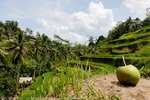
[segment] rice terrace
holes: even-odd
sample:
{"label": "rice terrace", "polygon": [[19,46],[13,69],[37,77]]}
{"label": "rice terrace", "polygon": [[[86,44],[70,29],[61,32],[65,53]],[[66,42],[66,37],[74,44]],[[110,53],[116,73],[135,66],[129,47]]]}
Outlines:
{"label": "rice terrace", "polygon": [[150,94],[150,0],[114,0],[113,2],[109,0],[54,0],[48,1],[50,0],[41,1],[43,0],[31,1],[23,0],[19,1],[15,0],[2,0],[0,4],[2,8],[0,11],[1,12],[0,21],[0,99],[5,100],[149,100]]}

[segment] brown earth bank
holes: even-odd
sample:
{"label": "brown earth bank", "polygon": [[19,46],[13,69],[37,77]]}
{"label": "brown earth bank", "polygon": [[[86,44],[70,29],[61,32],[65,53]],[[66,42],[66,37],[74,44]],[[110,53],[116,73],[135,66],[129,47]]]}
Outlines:
{"label": "brown earth bank", "polygon": [[91,87],[95,89],[94,90],[98,91],[102,91],[106,96],[109,95],[118,95],[121,100],[150,100],[150,80],[142,78],[140,80],[136,86],[126,86],[119,83],[117,79],[115,74],[108,74],[110,75],[102,76],[94,76],[96,77],[86,79],[84,83],[81,91],[79,92],[84,95],[88,90],[90,85],[91,86],[93,86]]}
{"label": "brown earth bank", "polygon": [[[136,86],[126,86],[119,83],[115,74],[108,74],[110,75],[102,76],[95,76],[91,78],[87,78],[86,81],[85,79],[82,85],[81,91],[79,91],[79,93],[80,97],[78,98],[76,98],[75,93],[72,88],[72,86],[70,86],[69,93],[69,97],[73,97],[73,99],[73,100],[83,100],[82,99],[83,96],[85,100],[103,100],[150,100],[150,80],[142,78],[140,80]],[[93,90],[98,93],[102,93],[105,98],[97,98],[94,93],[94,96],[96,97],[91,98],[88,97],[89,91],[89,87],[92,87]],[[59,100],[61,99],[50,97],[49,100]],[[67,100],[72,100],[72,99],[66,98],[64,99]],[[118,98],[109,98],[112,97],[115,96]],[[81,97],[81,99],[79,98]],[[86,97],[88,98],[85,98]]]}

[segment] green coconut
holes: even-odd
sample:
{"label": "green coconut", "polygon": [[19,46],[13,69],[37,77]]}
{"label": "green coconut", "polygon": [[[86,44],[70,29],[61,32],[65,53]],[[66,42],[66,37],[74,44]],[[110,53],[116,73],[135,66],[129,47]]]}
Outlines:
{"label": "green coconut", "polygon": [[136,67],[132,65],[128,65],[120,67],[119,67],[116,72],[117,78],[118,79],[120,83],[127,85],[132,85],[133,86],[137,85],[138,81],[139,83],[140,77],[140,73]]}

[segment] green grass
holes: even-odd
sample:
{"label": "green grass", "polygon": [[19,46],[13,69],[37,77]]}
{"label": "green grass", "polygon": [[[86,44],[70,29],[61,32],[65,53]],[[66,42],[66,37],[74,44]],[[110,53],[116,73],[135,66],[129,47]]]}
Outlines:
{"label": "green grass", "polygon": [[145,78],[149,78],[150,76],[150,62],[149,62],[144,65],[146,66],[144,66],[139,70],[141,74],[141,76]]}
{"label": "green grass", "polygon": [[84,95],[87,97],[89,98],[87,99],[94,100],[92,99],[97,100],[121,100],[121,97],[119,95],[113,94],[105,95],[107,94],[103,93],[104,92],[100,90],[96,90],[93,86],[94,85],[89,85],[88,88],[88,90],[86,94]]}
{"label": "green grass", "polygon": [[112,40],[108,42],[111,44],[122,43],[126,42],[130,42],[140,39],[144,39],[150,36],[150,31],[145,31],[149,29],[150,29],[150,25],[149,27],[143,28],[134,32],[132,32],[124,34],[118,39]]}
{"label": "green grass", "polygon": [[21,99],[20,97],[19,100],[30,100],[35,93],[35,92],[36,91],[27,89],[23,91],[25,92],[22,93]]}
{"label": "green grass", "polygon": [[[95,67],[96,69],[89,68],[86,69],[79,65],[75,67],[58,67],[57,71],[55,72],[49,72],[45,73],[37,78],[35,82],[24,90],[19,98],[19,99],[23,100],[30,99],[34,99],[34,98],[38,99],[45,98],[45,99],[51,97],[59,98],[70,97],[69,93],[70,89],[71,88],[74,93],[75,97],[80,97],[80,93],[79,92],[82,88],[83,83],[82,85],[84,79],[90,77],[94,75],[106,75],[106,74],[115,72],[116,68],[112,66],[105,64],[100,64],[92,62],[89,62],[87,65],[87,62],[80,62],[80,64],[86,64],[86,66],[93,66],[93,68]],[[75,61],[74,62],[75,64]]]}
{"label": "green grass", "polygon": [[120,39],[125,39],[136,38],[141,37],[146,35],[150,35],[150,30],[149,32],[150,26],[146,26],[148,27],[145,27],[134,32],[132,32],[125,34],[120,37]]}
{"label": "green grass", "polygon": [[134,47],[137,46],[138,48],[138,45],[146,45],[150,43],[150,39],[149,41],[150,37],[148,37],[144,39],[139,39],[131,42],[127,42],[115,44],[111,44],[104,48],[101,49],[109,49],[110,48],[115,49],[119,48],[118,49],[126,47],[131,48],[132,48],[133,45]]}
{"label": "green grass", "polygon": [[111,65],[118,67],[118,66],[122,66],[124,65],[122,59],[122,55],[124,55],[126,60],[127,64],[132,64],[137,67],[138,67],[138,69],[142,68],[145,64],[149,62],[150,58],[149,59],[150,53],[150,26],[148,26],[134,32],[127,33],[123,35],[118,39],[110,41],[109,41],[108,45],[107,45],[103,48],[96,48],[98,49],[100,53],[98,54],[91,54],[85,55],[81,57],[80,58],[81,61],[85,61],[89,60],[90,62],[103,63]]}
{"label": "green grass", "polygon": [[[123,66],[124,66],[123,59],[122,61],[122,56],[111,56],[113,57],[109,56],[108,57],[106,56],[107,57],[100,56],[102,57],[98,56],[100,57],[91,56],[90,58],[90,56],[86,57],[88,56],[85,56],[81,57],[82,62],[83,61],[85,61],[89,60],[90,62],[101,63],[108,64],[116,67]],[[125,56],[125,59],[127,64],[131,64],[135,66],[139,69],[143,67],[146,63],[150,61],[150,58],[148,57],[143,57],[145,56],[140,57],[136,57],[134,54],[134,56],[128,55],[129,56]]]}
{"label": "green grass", "polygon": [[123,35],[118,39],[113,40],[109,41],[107,45],[102,48],[103,47],[99,47],[98,50],[104,54],[104,53],[107,54],[116,55],[125,54],[129,54],[129,55],[136,52],[141,50],[146,47],[149,47],[150,45],[150,26],[146,26],[148,27],[145,27],[141,29],[134,32],[127,33]]}
{"label": "green grass", "polygon": [[136,34],[134,37],[133,33],[129,33],[132,35],[125,36],[123,36],[128,34],[125,34],[121,37],[118,39],[114,39],[116,40],[109,41],[109,44],[116,44],[125,43],[132,42],[138,40],[148,39],[150,37],[150,33],[145,33],[138,35]]}
{"label": "green grass", "polygon": [[79,68],[65,67],[61,67],[59,68],[57,73],[51,72],[44,73],[43,75],[38,77],[36,81],[32,85],[27,88],[22,92],[20,97],[18,98],[20,99],[27,100],[25,99],[34,98],[39,98],[37,99],[43,98],[50,97],[48,96],[60,97],[66,93],[67,96],[67,90],[63,90],[63,87],[69,84],[74,84],[80,81],[89,76],[90,76],[90,73],[85,71],[84,70]]}
{"label": "green grass", "polygon": [[[149,53],[150,49],[150,46],[146,45],[147,46],[143,46],[140,50],[135,52],[136,53],[123,53],[124,52],[128,51],[126,50],[122,51],[124,50],[113,49],[113,51],[118,52],[122,52],[122,53],[114,54],[87,54],[81,57],[82,58],[83,57],[92,58],[90,57],[95,58],[103,58],[101,57],[105,58],[109,57],[107,58],[112,57],[122,57],[124,55],[126,57],[149,57],[150,55],[150,51]],[[127,48],[128,50],[128,47]]]}
{"label": "green grass", "polygon": [[74,67],[78,67],[79,66],[86,70],[90,70],[90,72],[94,75],[105,75],[109,73],[114,73],[116,69],[117,68],[108,64],[101,63],[91,62],[87,60],[88,61],[71,61],[69,62],[70,66]]}
{"label": "green grass", "polygon": [[131,54],[130,55],[130,56],[139,57],[149,57],[150,55],[150,46],[147,47],[146,45],[144,48],[141,48],[143,49],[135,53]]}
{"label": "green grass", "polygon": [[29,86],[30,90],[36,90],[39,86],[40,88],[41,83],[42,84],[44,77],[42,76],[41,76],[36,79],[36,83],[35,81],[30,87]]}

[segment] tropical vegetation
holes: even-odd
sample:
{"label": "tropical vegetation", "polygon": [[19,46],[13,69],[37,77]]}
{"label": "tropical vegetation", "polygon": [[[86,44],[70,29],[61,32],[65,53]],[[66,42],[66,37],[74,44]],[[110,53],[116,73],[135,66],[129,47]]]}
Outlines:
{"label": "tropical vegetation", "polygon": [[[52,40],[47,36],[38,32],[36,33],[29,29],[23,30],[18,26],[18,22],[12,21],[0,22],[0,98],[9,98],[17,95],[17,96],[22,99],[45,98],[53,97],[62,98],[69,97],[69,90],[71,86],[76,97],[85,97],[80,96],[79,92],[82,86],[82,81],[86,78],[91,77],[94,75],[104,75],[110,73],[114,73],[117,67],[123,65],[122,59],[122,55],[124,55],[127,63],[135,65],[140,71],[143,77],[150,77],[150,52],[149,54],[150,46],[150,16],[147,16],[143,21],[138,18],[132,19],[130,16],[127,20],[123,22],[119,22],[113,29],[109,31],[108,37],[99,36],[97,40],[94,40],[93,37],[89,37],[89,41],[88,45],[73,44],[57,35],[54,35],[54,40]],[[21,77],[33,77],[34,83],[29,83],[19,84],[19,78]]]}

